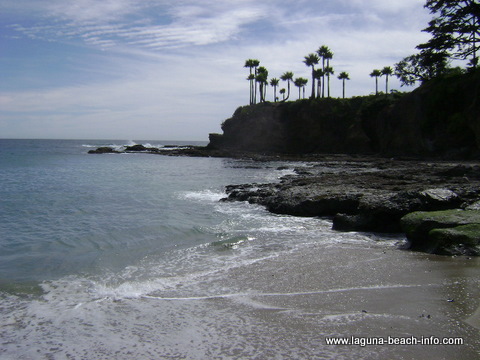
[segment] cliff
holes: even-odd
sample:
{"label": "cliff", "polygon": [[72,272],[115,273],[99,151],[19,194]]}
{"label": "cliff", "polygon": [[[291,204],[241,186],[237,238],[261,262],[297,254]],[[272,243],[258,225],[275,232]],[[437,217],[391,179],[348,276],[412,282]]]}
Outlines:
{"label": "cliff", "polygon": [[477,158],[480,152],[480,71],[464,75],[448,77],[432,81],[407,94],[399,93],[388,95],[357,97],[346,99],[319,99],[280,103],[268,103],[239,107],[230,119],[226,120],[222,125],[223,134],[210,134],[210,149],[233,151],[293,154],[331,153],[346,154],[378,154],[388,156],[419,156],[457,158]]}

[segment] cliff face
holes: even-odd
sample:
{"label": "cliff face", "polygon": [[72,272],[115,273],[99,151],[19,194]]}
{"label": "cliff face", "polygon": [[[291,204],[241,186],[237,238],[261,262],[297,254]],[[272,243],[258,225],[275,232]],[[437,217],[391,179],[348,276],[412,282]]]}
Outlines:
{"label": "cliff face", "polygon": [[382,109],[377,113],[363,119],[363,123],[369,137],[374,145],[374,150],[379,153],[389,155],[412,155],[443,156],[461,158],[470,158],[478,156],[480,152],[480,71],[475,73],[456,77],[438,79],[426,84],[401,98],[393,104]]}
{"label": "cliff face", "polygon": [[416,156],[477,157],[480,153],[480,71],[476,73],[433,81],[406,95],[372,96],[347,99],[320,99],[281,103],[266,103],[237,108],[233,116],[222,124],[223,135],[211,133],[209,148],[240,151],[291,153],[295,154],[310,153],[379,154],[391,156],[407,155]]}

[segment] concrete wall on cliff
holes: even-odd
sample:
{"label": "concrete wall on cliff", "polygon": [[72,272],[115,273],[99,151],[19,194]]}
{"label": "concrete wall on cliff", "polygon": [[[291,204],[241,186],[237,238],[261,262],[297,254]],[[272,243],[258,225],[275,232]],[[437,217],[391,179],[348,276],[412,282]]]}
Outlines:
{"label": "concrete wall on cliff", "polygon": [[319,99],[280,103],[267,103],[241,107],[236,110],[233,116],[222,124],[223,135],[211,134],[209,147],[214,148],[241,151],[291,153],[317,153],[380,154],[390,156],[437,156],[463,158],[477,158],[480,152],[480,71],[472,74],[435,80],[420,87],[411,93],[360,97],[348,99]]}

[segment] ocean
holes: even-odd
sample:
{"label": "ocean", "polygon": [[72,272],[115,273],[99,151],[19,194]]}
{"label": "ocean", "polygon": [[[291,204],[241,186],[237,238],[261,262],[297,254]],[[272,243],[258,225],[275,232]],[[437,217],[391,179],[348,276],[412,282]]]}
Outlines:
{"label": "ocean", "polygon": [[[87,154],[88,150],[103,146],[121,147],[135,143],[156,147],[186,143],[165,141],[57,140],[0,140],[0,359],[404,359],[474,359],[480,356],[478,321],[480,262],[476,259],[443,257],[398,250],[397,243],[405,239],[400,235],[332,231],[330,219],[297,217],[272,214],[260,206],[239,202],[223,202],[225,186],[231,184],[276,182],[283,176],[294,174],[294,168],[311,166],[305,162],[263,162],[239,159],[178,157],[147,154]],[[462,338],[462,345],[360,345],[327,345],[326,337],[371,338],[388,336],[399,338],[411,337]]]}

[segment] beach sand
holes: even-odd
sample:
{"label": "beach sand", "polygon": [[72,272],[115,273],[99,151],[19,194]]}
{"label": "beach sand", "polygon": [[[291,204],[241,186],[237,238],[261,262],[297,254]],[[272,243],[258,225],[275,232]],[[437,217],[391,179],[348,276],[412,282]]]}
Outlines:
{"label": "beach sand", "polygon": [[[232,339],[242,337],[239,353],[245,354],[245,349],[251,347],[256,359],[288,358],[311,359],[478,359],[480,355],[479,307],[480,303],[480,258],[438,256],[400,250],[391,242],[372,241],[370,245],[349,243],[324,246],[320,243],[308,249],[293,250],[281,256],[229,271],[218,286],[236,289],[237,293],[209,299],[209,306],[231,309],[236,318],[223,329],[231,332]],[[351,338],[356,337],[357,345],[326,345],[326,337]],[[421,341],[433,342],[445,338],[460,338],[464,345],[420,345]],[[418,341],[418,345],[367,345],[370,341],[380,341],[379,337],[392,342]],[[237,326],[244,327],[243,335],[239,335]],[[228,356],[236,356],[230,352]]]}

